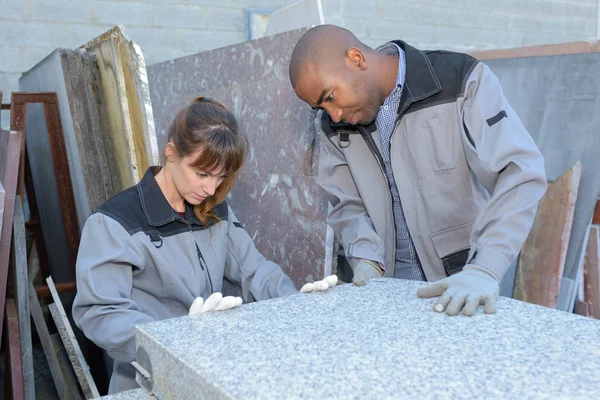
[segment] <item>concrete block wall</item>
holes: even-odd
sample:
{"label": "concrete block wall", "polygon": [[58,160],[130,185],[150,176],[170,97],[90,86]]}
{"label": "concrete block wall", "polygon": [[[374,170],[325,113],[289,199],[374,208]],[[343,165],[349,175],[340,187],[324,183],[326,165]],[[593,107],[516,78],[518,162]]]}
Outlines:
{"label": "concrete block wall", "polygon": [[421,48],[443,48],[451,50],[464,51],[503,48],[584,40],[595,40],[597,32],[599,0],[424,0],[420,1],[404,0],[382,0],[374,2],[359,0],[342,0],[340,25],[350,29],[367,44],[375,46],[392,38],[400,38]]}
{"label": "concrete block wall", "polygon": [[[147,64],[150,64],[248,40],[247,8],[276,10],[297,0],[0,0],[0,88],[7,93],[18,89],[18,79],[21,73],[29,69],[57,47],[75,48],[117,24],[124,24],[130,37],[141,45]],[[479,50],[581,40],[593,40],[596,35],[599,0],[330,0],[322,0],[326,22],[343,26],[351,30],[367,44],[375,46],[391,39],[401,38],[422,48],[444,48],[452,50]],[[2,125],[6,127],[8,118],[4,115]]]}

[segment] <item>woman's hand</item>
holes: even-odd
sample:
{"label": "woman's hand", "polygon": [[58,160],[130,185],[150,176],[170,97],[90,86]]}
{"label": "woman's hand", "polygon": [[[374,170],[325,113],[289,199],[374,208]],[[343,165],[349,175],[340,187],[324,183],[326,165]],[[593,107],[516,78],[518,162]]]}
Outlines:
{"label": "woman's hand", "polygon": [[233,308],[238,307],[242,304],[242,299],[238,297],[229,296],[223,297],[220,292],[215,292],[204,302],[203,298],[201,297],[196,298],[192,304],[189,311],[189,315],[201,314],[206,312],[213,311],[218,311],[225,310]]}
{"label": "woman's hand", "polygon": [[331,275],[322,280],[312,283],[306,283],[300,290],[301,293],[307,293],[315,291],[325,291],[331,287],[336,286],[338,279],[336,275]]}

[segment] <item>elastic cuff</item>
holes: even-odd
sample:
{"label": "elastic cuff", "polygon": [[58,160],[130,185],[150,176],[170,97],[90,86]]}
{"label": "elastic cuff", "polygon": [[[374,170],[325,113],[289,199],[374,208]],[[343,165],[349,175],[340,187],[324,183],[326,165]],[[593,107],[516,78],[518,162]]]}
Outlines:
{"label": "elastic cuff", "polygon": [[470,263],[472,264],[467,264],[463,269],[463,270],[467,270],[471,269],[472,270],[479,271],[488,275],[493,279],[499,284],[501,279],[499,279],[497,275],[494,272],[487,268],[481,266],[477,264],[474,264]]}
{"label": "elastic cuff", "polygon": [[346,252],[346,257],[353,258],[358,260],[362,259],[369,260],[379,263],[382,267],[384,264],[384,260],[383,255],[379,252],[369,249],[352,245],[350,245]]}
{"label": "elastic cuff", "polygon": [[362,259],[362,261],[363,261],[370,265],[377,270],[380,274],[382,276],[384,275],[384,271],[382,267],[379,264],[379,263],[371,261],[372,260]]}

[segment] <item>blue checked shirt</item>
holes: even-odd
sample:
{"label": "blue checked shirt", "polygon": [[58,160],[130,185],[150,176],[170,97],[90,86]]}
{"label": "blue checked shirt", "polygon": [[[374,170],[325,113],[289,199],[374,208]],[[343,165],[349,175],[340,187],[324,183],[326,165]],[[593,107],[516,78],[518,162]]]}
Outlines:
{"label": "blue checked shirt", "polygon": [[395,223],[396,239],[395,270],[393,277],[397,278],[424,281],[426,279],[420,266],[420,262],[407,226],[399,194],[393,173],[390,157],[390,140],[394,130],[406,75],[405,52],[393,42],[389,42],[375,49],[380,53],[392,56],[399,57],[399,67],[396,81],[397,86],[387,98],[377,114],[376,123],[380,135],[382,150],[382,156],[393,202],[393,211]]}

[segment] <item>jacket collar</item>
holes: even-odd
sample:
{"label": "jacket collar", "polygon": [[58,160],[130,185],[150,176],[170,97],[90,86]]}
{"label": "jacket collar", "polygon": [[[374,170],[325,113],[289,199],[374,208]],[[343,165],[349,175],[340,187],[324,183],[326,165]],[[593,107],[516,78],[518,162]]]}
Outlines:
{"label": "jacket collar", "polygon": [[[176,220],[182,221],[181,217],[173,209],[165,197],[154,176],[163,168],[159,166],[153,166],[148,168],[142,179],[137,185],[138,192],[140,197],[141,205],[148,222],[152,226],[157,227],[165,225]],[[193,212],[193,207],[185,201],[186,212],[185,210],[186,220],[198,225],[203,225],[201,221],[197,218]]]}
{"label": "jacket collar", "polygon": [[406,92],[406,97],[411,99],[414,102],[424,99],[440,92],[442,87],[436,75],[429,59],[424,52],[409,45],[402,40],[392,41],[404,50],[406,57],[406,76],[405,87],[403,93]]}

